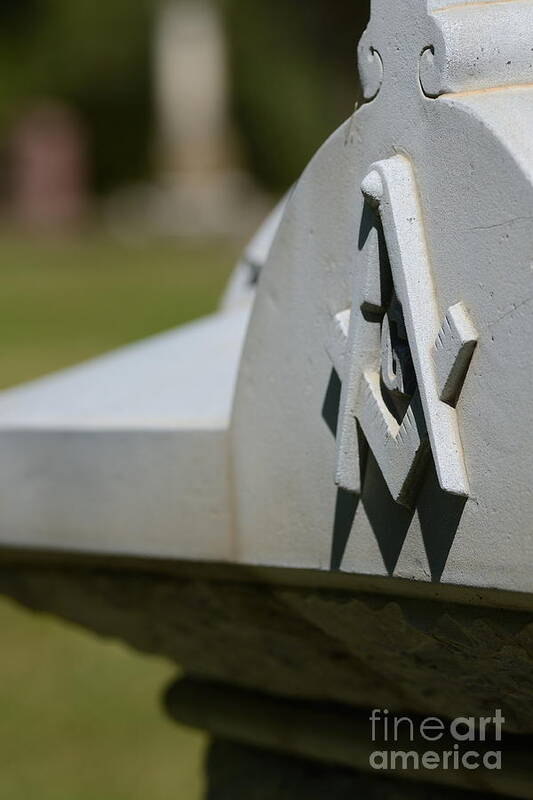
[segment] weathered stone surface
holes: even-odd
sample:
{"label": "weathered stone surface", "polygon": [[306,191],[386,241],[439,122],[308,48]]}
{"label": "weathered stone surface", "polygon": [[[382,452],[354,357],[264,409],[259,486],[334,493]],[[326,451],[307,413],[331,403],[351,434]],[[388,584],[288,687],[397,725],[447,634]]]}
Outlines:
{"label": "weathered stone surface", "polygon": [[29,386],[0,393],[0,547],[130,558],[221,561],[252,568],[304,569],[416,581],[432,596],[431,582],[533,595],[532,485],[533,395],[523,345],[533,339],[532,269],[533,157],[530,132],[533,126],[532,3],[466,0],[373,0],[370,22],[358,49],[365,102],[319,151],[289,196],[279,225],[267,226],[257,264],[255,245],[246,253],[227,298],[233,308],[211,319]]}
{"label": "weathered stone surface", "polygon": [[[419,784],[425,783],[448,787],[448,791],[466,790],[532,800],[533,796],[530,769],[532,737],[506,737],[504,741],[488,737],[458,746],[456,738],[445,731],[441,739],[430,744],[418,731],[426,716],[413,720],[413,734],[400,726],[393,736],[378,728],[374,729],[370,721],[371,709],[356,709],[332,703],[311,702],[277,697],[267,693],[228,687],[224,684],[191,678],[182,678],[170,686],[164,696],[165,708],[172,718],[181,724],[210,733],[216,739],[223,739],[278,752],[294,757],[370,774],[376,777],[386,775]],[[500,769],[486,768],[495,751],[501,752]],[[431,753],[438,758],[431,769],[424,768],[424,760],[428,753],[428,743]],[[448,759],[456,747],[460,760],[450,768]],[[462,758],[468,751],[475,761],[465,768]],[[401,754],[409,755],[404,761],[395,759]],[[375,768],[376,759],[384,770]]]}
{"label": "weathered stone surface", "polygon": [[[454,584],[532,592],[531,482],[528,467],[533,449],[531,380],[524,366],[523,344],[533,337],[531,252],[532,162],[530,129],[533,69],[528,36],[533,19],[531,2],[373,1],[370,23],[358,49],[366,103],[320,150],[294,189],[261,279],[237,383],[232,435],[238,559],[243,563],[327,569],[339,565],[348,573],[399,576],[424,582],[431,578]],[[392,381],[388,357],[404,354],[407,378],[414,367],[416,384]],[[339,343],[339,321],[351,310],[345,353]],[[459,303],[464,314],[458,337],[450,324]],[[390,328],[396,299],[402,307],[403,324]],[[331,403],[334,380],[342,384],[341,402]],[[410,412],[400,419],[397,394]],[[450,362],[435,347],[440,335]],[[348,513],[336,513],[343,501]]]}
{"label": "weathered stone surface", "polygon": [[134,573],[90,570],[80,567],[63,569],[14,565],[0,570],[0,591],[29,607],[57,614],[107,636],[119,637],[140,650],[168,656],[193,674],[293,697],[336,701],[356,706],[372,706],[446,716],[472,715],[481,716],[501,707],[510,731],[533,732],[533,616],[527,613],[441,603],[349,593]]}

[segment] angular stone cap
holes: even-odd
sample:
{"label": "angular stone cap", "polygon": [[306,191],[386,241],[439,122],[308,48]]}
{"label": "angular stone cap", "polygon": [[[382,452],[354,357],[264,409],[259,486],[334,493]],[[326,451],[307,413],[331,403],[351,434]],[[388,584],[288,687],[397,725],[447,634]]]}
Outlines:
{"label": "angular stone cap", "polygon": [[0,395],[0,539],[3,546],[54,549],[62,551],[226,559],[230,550],[230,528],[228,510],[227,438],[238,367],[249,315],[248,304],[187,326]]}

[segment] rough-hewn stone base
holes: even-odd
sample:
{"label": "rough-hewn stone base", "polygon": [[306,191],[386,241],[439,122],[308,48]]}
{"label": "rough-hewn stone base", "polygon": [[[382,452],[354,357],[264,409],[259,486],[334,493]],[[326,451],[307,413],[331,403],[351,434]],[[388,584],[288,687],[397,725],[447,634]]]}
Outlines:
{"label": "rough-hewn stone base", "polygon": [[56,568],[15,564],[0,569],[0,591],[29,607],[58,615],[105,635],[118,637],[141,650],[170,657],[192,674],[290,697],[332,701],[354,706],[386,708],[451,717],[464,715],[485,716],[500,707],[506,719],[507,730],[520,733],[533,733],[533,617],[531,613],[377,595],[152,574],[87,569],[82,567]]}
{"label": "rough-hewn stone base", "polygon": [[[382,776],[365,774],[350,770],[295,758],[283,754],[216,739],[210,749],[207,762],[208,787],[205,800],[475,800],[480,796],[465,791],[408,782]],[[487,799],[495,795],[483,794]]]}
{"label": "rough-hewn stone base", "polygon": [[[165,693],[165,707],[171,717],[180,723],[209,733],[217,739],[227,740],[280,753],[284,756],[304,759],[330,767],[334,776],[335,768],[366,774],[376,779],[387,776],[394,781],[401,779],[399,792],[405,784],[447,787],[450,797],[454,798],[457,791],[476,791],[483,797],[494,795],[532,800],[531,763],[532,737],[505,736],[502,741],[488,729],[485,735],[460,744],[443,722],[442,736],[429,742],[420,731],[421,718],[410,717],[394,734],[391,716],[387,734],[380,725],[373,728],[370,721],[372,709],[356,709],[336,704],[290,699],[186,677],[173,683]],[[412,797],[420,797],[418,789],[412,788]],[[430,766],[425,762],[428,754],[432,762]],[[427,797],[442,796],[431,792]],[[461,760],[468,753],[468,761]],[[454,752],[458,758],[454,764]]]}

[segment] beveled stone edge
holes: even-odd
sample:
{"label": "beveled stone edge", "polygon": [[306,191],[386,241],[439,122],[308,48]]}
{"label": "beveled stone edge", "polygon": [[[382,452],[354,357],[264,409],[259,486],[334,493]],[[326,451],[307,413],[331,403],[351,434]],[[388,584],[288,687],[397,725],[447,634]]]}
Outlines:
{"label": "beveled stone edge", "polygon": [[500,610],[533,611],[533,593],[517,592],[488,587],[481,587],[426,581],[411,580],[401,577],[350,573],[339,570],[325,570],[271,566],[258,566],[216,561],[190,561],[128,555],[82,553],[66,553],[50,549],[0,548],[0,567],[41,566],[51,568],[73,567],[94,570],[168,576],[227,582],[262,584],[278,587],[320,589],[456,604],[466,606],[494,608]]}

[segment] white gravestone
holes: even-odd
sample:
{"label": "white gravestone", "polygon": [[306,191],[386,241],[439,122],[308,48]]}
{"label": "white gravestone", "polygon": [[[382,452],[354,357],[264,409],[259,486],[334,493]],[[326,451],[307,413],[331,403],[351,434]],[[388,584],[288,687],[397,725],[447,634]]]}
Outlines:
{"label": "white gravestone", "polygon": [[259,264],[241,264],[221,311],[210,318],[0,396],[0,541],[5,548],[221,562],[318,570],[340,569],[351,574],[531,592],[533,559],[532,516],[533,400],[529,365],[533,326],[533,146],[533,55],[527,33],[533,26],[533,4],[524,1],[458,3],[374,0],[371,20],[358,49],[365,103],[322,147],[259,242],[261,275],[254,291]]}

